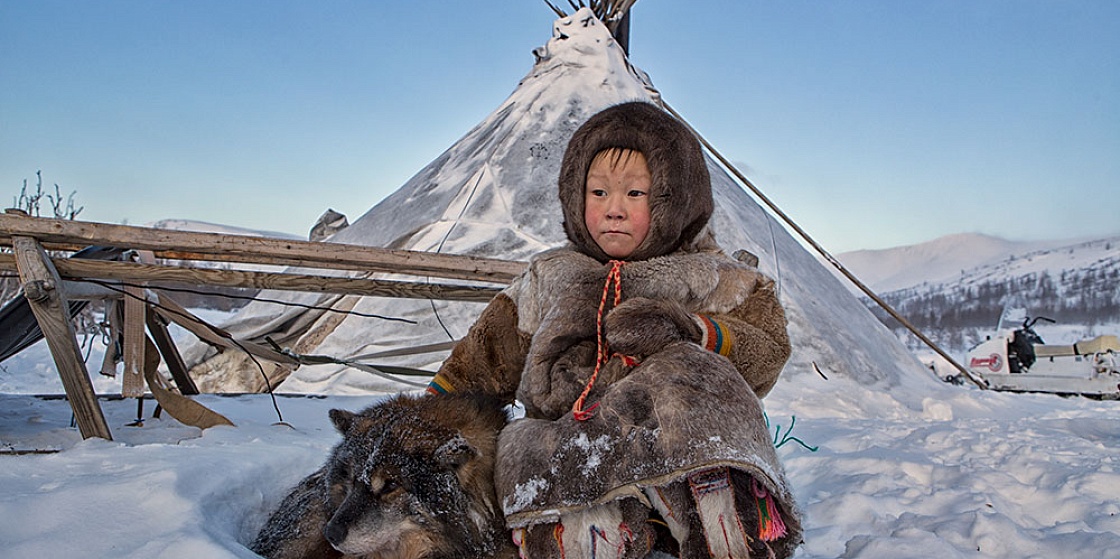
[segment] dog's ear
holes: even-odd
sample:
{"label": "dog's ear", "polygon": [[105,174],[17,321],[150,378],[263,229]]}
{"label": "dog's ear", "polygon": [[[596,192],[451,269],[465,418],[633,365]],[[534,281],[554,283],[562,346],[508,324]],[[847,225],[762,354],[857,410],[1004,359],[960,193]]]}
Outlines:
{"label": "dog's ear", "polygon": [[329,412],[329,416],[336,429],[341,433],[345,435],[353,424],[357,414],[341,409],[331,409]]}
{"label": "dog's ear", "polygon": [[480,453],[461,435],[456,435],[438,448],[435,453],[435,458],[440,465],[450,469],[456,469],[466,463]]}

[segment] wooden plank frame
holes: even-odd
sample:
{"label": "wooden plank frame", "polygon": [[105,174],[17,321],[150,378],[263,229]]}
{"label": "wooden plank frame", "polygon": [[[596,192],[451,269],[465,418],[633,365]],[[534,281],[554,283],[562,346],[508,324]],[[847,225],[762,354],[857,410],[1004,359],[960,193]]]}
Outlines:
{"label": "wooden plank frame", "polygon": [[25,295],[47,342],[75,416],[76,423],[83,438],[99,437],[112,441],[112,436],[99,404],[81,354],[74,328],[69,315],[69,305],[61,288],[61,280],[48,255],[35,238],[14,235],[12,242],[16,257],[16,261]]}
{"label": "wooden plank frame", "polygon": [[138,398],[144,396],[145,386],[144,372],[145,361],[145,333],[147,305],[143,288],[135,287],[124,287],[125,295],[122,303],[124,308],[123,333],[123,361],[122,396],[129,398]]}
{"label": "wooden plank frame", "polygon": [[[86,278],[148,284],[158,288],[160,282],[258,289],[264,289],[371,296],[486,302],[502,290],[498,287],[477,285],[460,285],[290,273],[198,268],[126,262],[71,259],[59,259],[53,263],[62,278]],[[14,260],[10,255],[0,254],[0,270],[14,268]],[[100,292],[86,287],[91,294]]]}
{"label": "wooden plank frame", "polygon": [[37,238],[41,243],[96,244],[154,251],[157,256],[169,258],[168,250],[180,258],[203,260],[251,262],[315,268],[358,270],[503,283],[507,283],[524,270],[526,263],[467,256],[380,248],[339,243],[302,241],[211,233],[200,233],[4,214],[0,218],[0,238],[13,235],[24,235]]}
{"label": "wooden plank frame", "polygon": [[[525,270],[523,262],[342,244],[220,234],[187,232],[34,217],[10,213],[0,214],[0,245],[11,244],[16,255],[0,254],[0,270],[16,270],[51,351],[83,437],[112,438],[94,392],[70,320],[63,280],[110,280],[100,288],[86,282],[67,286],[79,298],[109,298],[130,311],[121,328],[132,334],[133,343],[125,343],[126,376],[135,377],[146,357],[153,360],[155,348],[137,347],[146,326],[183,395],[198,392],[166,330],[166,321],[174,321],[207,342],[245,351],[279,363],[297,363],[294,358],[258,344],[228,339],[228,334],[212,329],[167,298],[160,304],[170,308],[156,308],[130,297],[117,299],[127,291],[149,293],[139,285],[154,289],[179,283],[355,295],[487,302],[503,288],[491,285],[449,285],[443,282],[386,280],[341,275],[337,272],[313,274],[304,269],[338,270],[459,280],[505,285]],[[253,263],[290,267],[284,272],[264,272],[79,259],[50,259],[45,248],[73,250],[90,245],[113,246],[151,252],[166,259]],[[127,396],[143,392],[143,384],[130,382],[125,390]]]}
{"label": "wooden plank frame", "polygon": [[146,323],[152,339],[168,368],[181,394],[186,395],[199,395],[198,387],[190,377],[186,366],[172,339],[167,327],[167,323],[149,306],[146,310]]}

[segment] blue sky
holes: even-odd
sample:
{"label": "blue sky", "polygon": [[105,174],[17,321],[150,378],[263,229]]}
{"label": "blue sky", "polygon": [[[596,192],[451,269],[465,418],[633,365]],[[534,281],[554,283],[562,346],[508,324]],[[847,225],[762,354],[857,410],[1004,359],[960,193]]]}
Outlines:
{"label": "blue sky", "polygon": [[[303,235],[328,206],[355,218],[397,188],[497,107],[532,67],[532,49],[548,41],[554,16],[542,0],[510,0],[494,2],[66,1],[0,0],[0,202],[8,206],[39,169],[48,188],[75,194],[85,220],[140,224],[164,218],[192,219]],[[705,1],[639,0],[633,11],[630,60],[648,73],[667,101],[831,252],[905,245],[959,232],[980,232],[1017,240],[1056,239],[1120,234],[1120,1]]]}

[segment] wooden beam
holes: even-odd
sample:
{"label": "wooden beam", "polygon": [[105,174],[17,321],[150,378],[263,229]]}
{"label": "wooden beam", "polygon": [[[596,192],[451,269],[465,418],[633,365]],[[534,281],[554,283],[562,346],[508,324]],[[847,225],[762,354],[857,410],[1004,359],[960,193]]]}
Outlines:
{"label": "wooden beam", "polygon": [[[167,324],[162,317],[149,308],[146,313],[146,320],[148,329],[151,334],[151,338],[167,366],[181,394],[186,395],[198,395],[199,391],[196,385],[190,377],[186,365],[176,347],[167,327]],[[166,301],[166,296],[160,298]]]}
{"label": "wooden beam", "polygon": [[111,440],[112,436],[98,403],[78,345],[74,328],[70,320],[68,302],[60,288],[61,280],[45,251],[33,237],[13,236],[12,240],[17,265],[25,295],[46,339],[83,438],[98,437]]}
{"label": "wooden beam", "polygon": [[119,354],[122,331],[122,324],[123,303],[119,300],[111,300],[106,303],[105,318],[109,326],[109,342],[105,349],[100,374],[110,377],[116,377],[116,365],[123,357]]}
{"label": "wooden beam", "polygon": [[[122,289],[119,285],[112,288],[99,285],[88,282],[78,281],[63,279],[62,285],[62,289],[68,300],[102,301],[108,302],[120,300],[123,296]],[[4,270],[5,266],[0,261],[0,271]]]}
{"label": "wooden beam", "polygon": [[145,365],[145,345],[146,309],[145,292],[143,288],[130,286],[124,288],[126,296],[123,301],[123,363],[122,396],[129,398],[135,398],[142,397],[145,391],[144,369]]}
{"label": "wooden beam", "polygon": [[351,269],[447,278],[507,283],[525,269],[525,263],[520,262],[414,251],[382,249],[368,246],[220,234],[177,231],[98,223],[2,214],[0,218],[0,237],[19,235],[33,236],[43,242],[51,242],[113,246],[156,251],[172,250],[204,256],[253,259],[263,256],[284,264],[337,269]]}
{"label": "wooden beam", "polygon": [[158,306],[153,307],[154,311],[169,322],[174,322],[204,341],[224,348],[247,352],[252,355],[275,362],[299,365],[299,360],[257,343],[246,341],[235,341],[228,332],[212,326],[193,315],[190,311],[181,306],[172,299],[167,297],[160,297]]}
{"label": "wooden beam", "polygon": [[[175,282],[232,287],[359,295],[368,296],[487,302],[502,289],[495,287],[463,286],[344,277],[271,272],[193,268],[112,261],[73,259],[60,259],[55,261],[55,267],[63,278],[90,278],[136,282]],[[13,265],[12,256],[0,254],[0,271]]]}

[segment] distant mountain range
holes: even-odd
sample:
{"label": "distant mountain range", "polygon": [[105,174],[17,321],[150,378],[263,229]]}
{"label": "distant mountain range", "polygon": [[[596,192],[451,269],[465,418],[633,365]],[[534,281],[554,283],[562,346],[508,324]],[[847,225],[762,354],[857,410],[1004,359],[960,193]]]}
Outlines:
{"label": "distant mountain range", "polygon": [[[840,254],[835,257],[867,286],[927,335],[947,349],[958,351],[965,349],[991,333],[1005,308],[1022,308],[1031,316],[1045,316],[1057,320],[1071,337],[1091,335],[1101,326],[1120,324],[1120,235],[1106,238],[1029,242],[1016,242],[979,234],[955,234],[920,244],[881,250],[863,250]],[[889,327],[901,333],[901,326],[866,295],[857,293],[874,314]],[[846,280],[841,280],[854,291],[859,291]]]}

